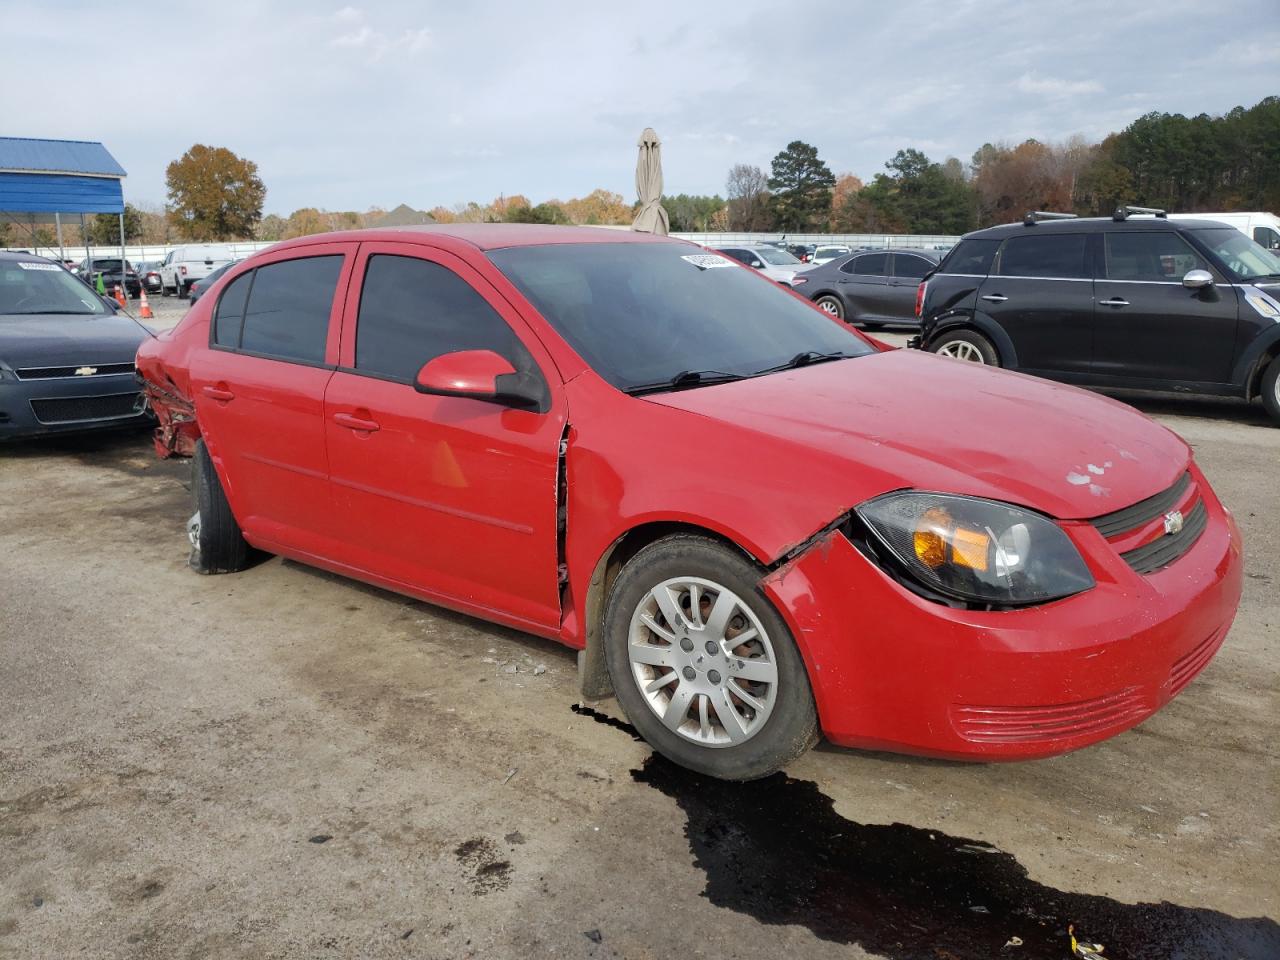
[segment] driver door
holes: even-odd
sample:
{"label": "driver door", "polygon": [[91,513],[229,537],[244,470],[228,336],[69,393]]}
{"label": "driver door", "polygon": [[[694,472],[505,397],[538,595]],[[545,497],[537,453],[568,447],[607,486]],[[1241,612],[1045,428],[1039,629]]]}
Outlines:
{"label": "driver door", "polygon": [[[347,299],[339,366],[325,392],[325,421],[335,522],[351,563],[370,574],[451,606],[487,614],[543,632],[560,624],[558,565],[558,450],[566,419],[564,396],[553,364],[512,307],[475,270],[454,255],[410,244],[362,243]],[[517,409],[468,398],[425,395],[412,384],[422,365],[441,354],[474,349],[494,350],[520,370],[531,370],[548,385],[543,410]]]}

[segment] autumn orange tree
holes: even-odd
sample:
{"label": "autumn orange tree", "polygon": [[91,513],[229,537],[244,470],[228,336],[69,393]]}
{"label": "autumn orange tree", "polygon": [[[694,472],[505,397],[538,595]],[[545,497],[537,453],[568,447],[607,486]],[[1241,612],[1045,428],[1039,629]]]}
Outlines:
{"label": "autumn orange tree", "polygon": [[261,218],[266,189],[257,172],[257,165],[225,148],[196,144],[166,168],[166,183],[170,208],[169,216],[178,232],[187,239],[205,241],[240,239],[252,236],[254,227]]}

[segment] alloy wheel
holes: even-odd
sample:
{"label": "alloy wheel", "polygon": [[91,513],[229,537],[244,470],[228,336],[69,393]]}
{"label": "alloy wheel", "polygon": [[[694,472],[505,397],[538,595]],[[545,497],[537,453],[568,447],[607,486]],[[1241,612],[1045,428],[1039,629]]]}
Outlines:
{"label": "alloy wheel", "polygon": [[742,743],[756,735],[768,720],[777,698],[778,668],[774,650],[763,624],[740,597],[720,584],[702,578],[684,577],[661,582],[644,595],[631,617],[627,648],[632,677],[648,706],[666,727],[685,739],[701,746],[728,747]]}
{"label": "alloy wheel", "polygon": [[837,305],[833,300],[827,299],[822,299],[818,304],[823,311],[832,316],[839,317],[840,313]]}
{"label": "alloy wheel", "polygon": [[952,358],[968,362],[985,363],[984,357],[979,349],[971,343],[961,340],[955,340],[944,345],[936,351],[938,355]]}

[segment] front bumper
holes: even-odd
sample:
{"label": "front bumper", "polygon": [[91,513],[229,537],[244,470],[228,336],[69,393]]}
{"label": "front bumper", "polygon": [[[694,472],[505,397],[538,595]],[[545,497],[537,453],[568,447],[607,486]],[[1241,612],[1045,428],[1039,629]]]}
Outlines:
{"label": "front bumper", "polygon": [[837,531],[763,581],[765,590],[787,620],[805,658],[824,734],[839,745],[959,759],[1016,760],[1055,755],[1106,739],[1147,719],[1182,690],[1217,652],[1234,617],[1241,594],[1243,555],[1238,529],[1198,472],[1209,523],[1195,545],[1169,567],[1144,577],[1133,571],[1089,523],[1064,523],[1094,573],[1097,586],[1083,594],[1038,607],[1002,612],[957,610],[925,600],[890,579]]}
{"label": "front bumper", "polygon": [[54,379],[14,380],[11,375],[0,381],[0,441],[54,434],[145,426],[153,420],[133,373],[123,373],[91,377],[71,377]]}

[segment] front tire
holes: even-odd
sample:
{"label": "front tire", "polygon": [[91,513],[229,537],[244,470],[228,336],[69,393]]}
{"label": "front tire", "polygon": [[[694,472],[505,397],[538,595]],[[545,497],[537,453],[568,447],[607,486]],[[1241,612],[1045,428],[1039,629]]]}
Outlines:
{"label": "front tire", "polygon": [[1263,405],[1275,423],[1280,426],[1280,355],[1271,360],[1263,375],[1261,384]]}
{"label": "front tire", "polygon": [[816,299],[814,302],[824,312],[833,317],[843,321],[845,318],[844,306],[839,297],[832,294],[824,294]]}
{"label": "front tire", "polygon": [[994,366],[1000,366],[999,356],[993,343],[982,334],[972,330],[960,329],[945,333],[929,345],[930,352],[962,361]]}
{"label": "front tire", "polygon": [[205,444],[202,438],[196,444],[192,465],[192,488],[195,513],[188,522],[188,534],[192,548],[189,564],[197,573],[214,574],[241,571],[250,564],[251,551],[233,515]]}
{"label": "front tire", "polygon": [[622,709],[650,746],[673,762],[703,774],[727,780],[749,780],[767,776],[808,750],[817,740],[817,714],[804,662],[782,617],[757,587],[761,572],[743,556],[713,540],[690,534],[676,534],[647,545],[623,567],[612,587],[604,616],[603,645],[610,677]]}

